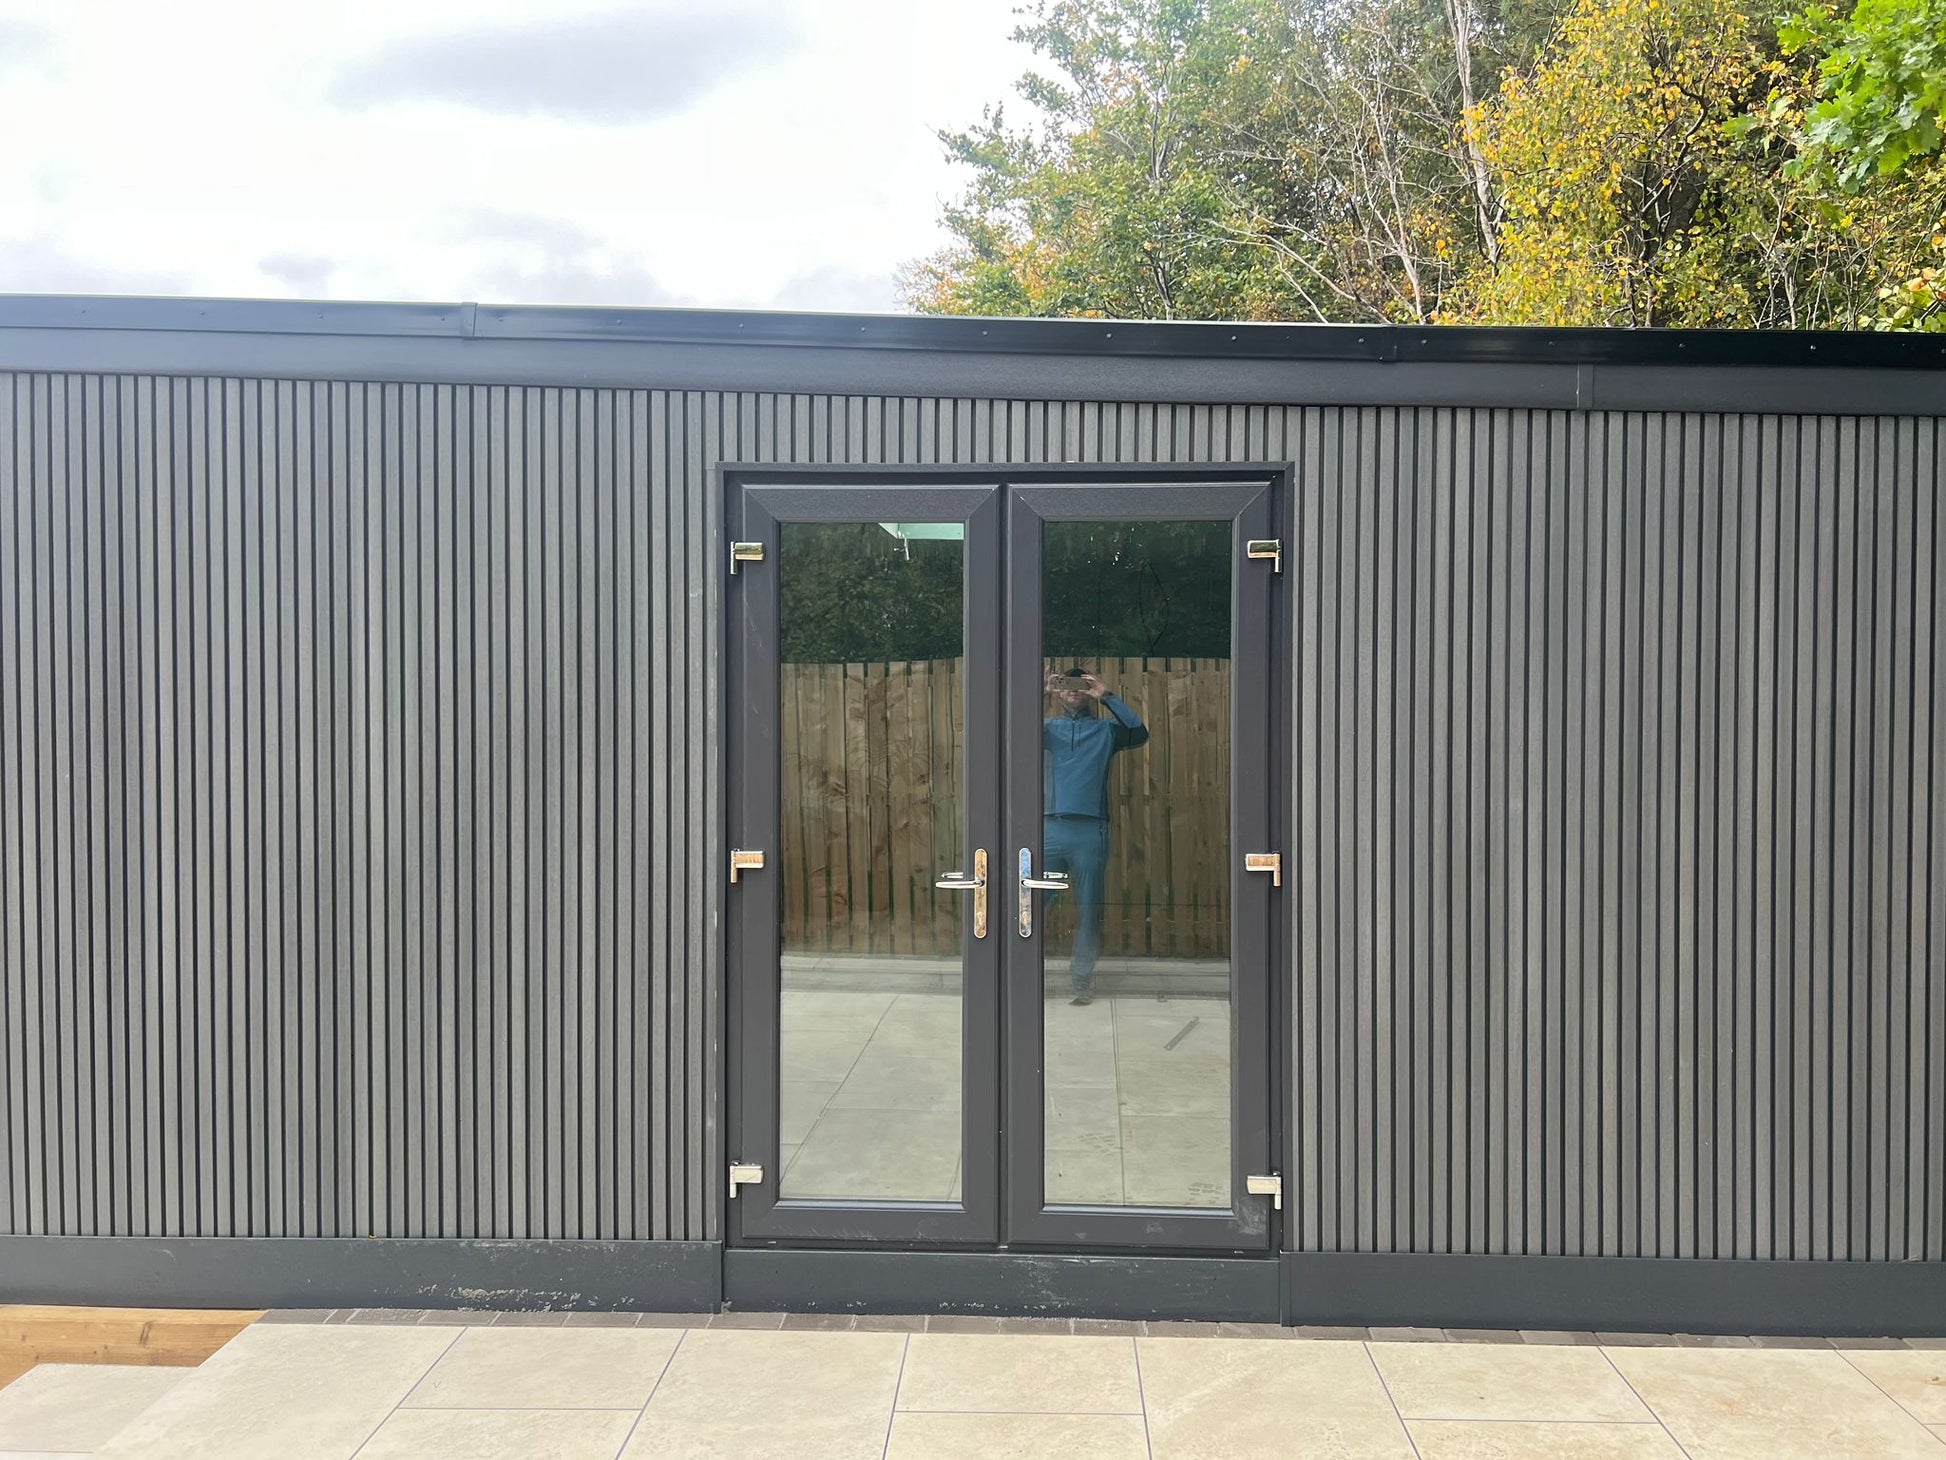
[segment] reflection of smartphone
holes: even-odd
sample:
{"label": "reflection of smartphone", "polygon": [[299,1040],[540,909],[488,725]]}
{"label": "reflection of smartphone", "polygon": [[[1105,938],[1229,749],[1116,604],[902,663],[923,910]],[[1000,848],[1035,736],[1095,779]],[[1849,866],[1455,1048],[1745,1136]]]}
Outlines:
{"label": "reflection of smartphone", "polygon": [[1087,690],[1087,681],[1085,676],[1069,674],[1062,676],[1059,687],[1064,690],[1083,691]]}

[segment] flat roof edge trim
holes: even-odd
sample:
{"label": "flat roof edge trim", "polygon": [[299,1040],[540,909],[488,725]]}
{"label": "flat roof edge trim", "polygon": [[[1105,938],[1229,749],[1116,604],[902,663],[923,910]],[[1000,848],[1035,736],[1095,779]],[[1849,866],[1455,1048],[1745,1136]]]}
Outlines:
{"label": "flat roof edge trim", "polygon": [[906,314],[838,314],[676,309],[54,295],[0,295],[0,328],[105,331],[544,343],[826,349],[947,354],[1024,354],[1092,359],[1124,357],[1196,360],[1367,364],[1464,363],[1565,367],[1650,366],[1946,370],[1946,335],[1921,333],[1580,329],[1534,327],[1000,318]]}

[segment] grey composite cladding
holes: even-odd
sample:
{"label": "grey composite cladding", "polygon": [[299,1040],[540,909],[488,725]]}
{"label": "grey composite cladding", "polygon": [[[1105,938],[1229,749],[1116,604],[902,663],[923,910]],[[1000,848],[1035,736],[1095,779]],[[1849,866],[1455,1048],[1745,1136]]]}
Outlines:
{"label": "grey composite cladding", "polygon": [[722,592],[714,463],[1296,462],[1286,630],[1293,636],[1289,1246],[1332,1249],[1868,1258],[1946,1256],[1946,819],[1937,421],[1452,409],[1248,407],[26,374],[0,378],[0,1049],[0,1221],[9,1232],[717,1238],[722,1233],[719,682]]}

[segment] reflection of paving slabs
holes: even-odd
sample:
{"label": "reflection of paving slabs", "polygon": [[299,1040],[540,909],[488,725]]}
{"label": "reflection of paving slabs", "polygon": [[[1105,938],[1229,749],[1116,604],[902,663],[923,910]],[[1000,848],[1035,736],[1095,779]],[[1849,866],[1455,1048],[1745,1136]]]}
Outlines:
{"label": "reflection of paving slabs", "polygon": [[1045,1120],[1045,1143],[1048,1150],[1099,1151],[1119,1150],[1121,1141],[1118,1102],[1113,1087],[1051,1085],[1047,1089]]}
{"label": "reflection of paving slabs", "polygon": [[892,1004],[895,996],[887,993],[861,993],[837,991],[801,991],[787,988],[780,997],[780,1027],[786,1030],[843,1029],[868,1032],[875,1028]]}
{"label": "reflection of paving slabs", "polygon": [[788,1080],[780,1082],[780,1143],[796,1144],[804,1139],[839,1087],[837,1082]]}
{"label": "reflection of paving slabs", "polygon": [[873,1109],[893,1111],[925,1111],[958,1110],[960,1097],[960,1071],[956,1048],[949,1058],[912,1058],[881,1053],[874,1041],[830,1100],[830,1109]]}
{"label": "reflection of paving slabs", "polygon": [[1117,1060],[1117,1085],[1122,1113],[1161,1116],[1224,1116],[1230,1109],[1230,1081],[1227,1061],[1189,1060],[1161,1051],[1123,1052]]}
{"label": "reflection of paving slabs", "polygon": [[786,1025],[781,1034],[780,1079],[841,1082],[865,1048],[870,1035],[870,1029],[797,1029]]}
{"label": "reflection of paving slabs", "polygon": [[1125,1115],[1123,1119],[1123,1169],[1127,1201],[1135,1205],[1229,1207],[1230,1132],[1227,1118]]}
{"label": "reflection of paving slabs", "polygon": [[1073,1151],[1048,1151],[1044,1165],[1047,1203],[1059,1205],[1122,1205],[1124,1200],[1121,1156],[1119,1152]]}
{"label": "reflection of paving slabs", "polygon": [[780,1187],[783,1196],[804,1198],[906,1200],[949,1200],[960,1157],[960,1119],[956,1113],[904,1112],[890,1120],[883,1111],[827,1109],[801,1146]]}

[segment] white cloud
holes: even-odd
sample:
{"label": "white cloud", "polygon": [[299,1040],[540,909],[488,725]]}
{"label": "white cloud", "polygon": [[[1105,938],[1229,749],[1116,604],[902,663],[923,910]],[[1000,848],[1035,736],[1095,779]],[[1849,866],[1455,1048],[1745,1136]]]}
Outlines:
{"label": "white cloud", "polygon": [[[31,58],[0,76],[0,289],[98,289],[107,278],[156,281],[154,288],[215,294],[768,307],[894,308],[896,267],[939,246],[938,204],[960,186],[931,132],[973,118],[1032,59],[1009,41],[1013,0],[774,0],[739,21],[745,37],[720,28],[707,2],[590,11],[534,32],[531,6],[514,0],[356,0],[302,14],[250,0],[183,0],[171,7],[134,7],[121,0],[0,0],[0,34],[38,35]],[[482,92],[453,60],[463,52],[508,67],[508,37],[522,37],[536,64],[512,68]],[[629,96],[631,71],[641,71],[642,97]],[[616,55],[586,56],[604,38]]]}
{"label": "white cloud", "polygon": [[513,24],[476,25],[398,41],[342,67],[328,88],[331,100],[355,107],[416,100],[449,101],[494,114],[549,116],[600,123],[635,123],[677,114],[731,76],[747,72],[797,43],[786,26],[762,24],[754,14],[717,10],[691,14],[627,11]]}

